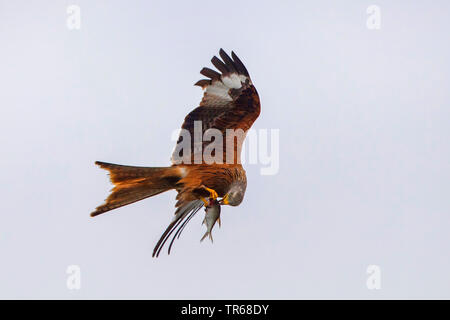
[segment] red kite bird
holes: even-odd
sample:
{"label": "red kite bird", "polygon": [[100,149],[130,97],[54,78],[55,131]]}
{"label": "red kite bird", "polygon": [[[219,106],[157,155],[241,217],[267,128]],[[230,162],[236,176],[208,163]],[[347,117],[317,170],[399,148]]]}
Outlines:
{"label": "red kite bird", "polygon": [[[110,179],[114,186],[110,195],[90,216],[96,216],[103,213],[173,189],[178,191],[175,216],[154,248],[153,255],[157,257],[165,243],[176,229],[169,248],[169,253],[175,238],[180,236],[181,232],[192,217],[204,206],[208,209],[217,204],[219,210],[210,210],[220,214],[220,205],[238,206],[243,200],[247,184],[246,175],[240,161],[241,148],[245,135],[260,114],[260,100],[257,92],[244,65],[233,51],[230,57],[222,48],[219,53],[222,60],[214,56],[211,61],[220,73],[205,67],[199,72],[207,78],[199,81],[195,84],[203,88],[204,94],[200,105],[186,116],[172,159],[172,165],[168,167],[140,167],[120,165],[96,161],[96,164],[109,171]],[[201,138],[213,131],[220,134],[219,144],[226,147],[220,155],[215,148],[211,154],[214,158],[212,163],[203,157],[203,151],[213,142],[200,140],[200,145],[195,139],[187,143],[191,150],[177,149],[186,138],[201,134]],[[228,132],[242,132],[241,138]],[[207,228],[210,232],[210,222]],[[219,202],[218,197],[222,198]]]}

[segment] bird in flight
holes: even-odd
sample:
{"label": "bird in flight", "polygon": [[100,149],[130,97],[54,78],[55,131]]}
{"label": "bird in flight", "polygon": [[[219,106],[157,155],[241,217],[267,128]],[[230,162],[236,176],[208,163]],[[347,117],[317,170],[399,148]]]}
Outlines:
{"label": "bird in flight", "polygon": [[[160,238],[153,251],[153,257],[158,256],[166,242],[174,232],[168,251],[169,255],[174,240],[179,236],[191,218],[204,206],[208,217],[208,210],[220,213],[220,205],[238,206],[243,200],[247,184],[246,174],[240,162],[242,145],[246,134],[260,113],[260,100],[257,92],[244,65],[233,51],[230,56],[221,48],[219,52],[220,59],[215,56],[210,60],[218,71],[205,67],[199,72],[207,78],[198,81],[195,85],[200,86],[204,92],[200,105],[185,117],[175,149],[172,155],[172,165],[168,167],[141,167],[120,165],[97,161],[96,164],[109,172],[111,182],[114,186],[104,204],[97,207],[90,215],[93,217],[109,211],[170,190],[177,191],[175,217]],[[211,230],[208,224],[209,235]]]}

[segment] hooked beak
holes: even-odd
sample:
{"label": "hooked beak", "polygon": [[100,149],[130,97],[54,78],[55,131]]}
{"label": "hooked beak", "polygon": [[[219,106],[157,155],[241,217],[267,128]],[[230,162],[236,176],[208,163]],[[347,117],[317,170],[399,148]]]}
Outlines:
{"label": "hooked beak", "polygon": [[228,199],[228,195],[227,193],[219,203],[223,205],[227,205],[229,204]]}

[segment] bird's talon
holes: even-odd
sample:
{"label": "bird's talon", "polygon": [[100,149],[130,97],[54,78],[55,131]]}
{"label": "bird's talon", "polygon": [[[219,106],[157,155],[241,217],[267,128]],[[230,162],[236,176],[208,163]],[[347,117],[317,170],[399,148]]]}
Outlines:
{"label": "bird's talon", "polygon": [[205,186],[202,187],[210,193],[210,196],[209,197],[214,200],[216,200],[218,197],[218,195],[216,191]]}
{"label": "bird's talon", "polygon": [[209,201],[203,197],[201,197],[201,199],[206,207],[207,206],[209,205]]}

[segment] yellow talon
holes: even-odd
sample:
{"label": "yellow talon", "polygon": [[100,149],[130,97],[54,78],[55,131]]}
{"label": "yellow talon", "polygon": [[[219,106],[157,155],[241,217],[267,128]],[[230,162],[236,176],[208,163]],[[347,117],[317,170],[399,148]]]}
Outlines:
{"label": "yellow talon", "polygon": [[204,199],[206,198],[200,197],[202,201],[203,201],[205,206],[208,206],[209,203],[208,200]]}
{"label": "yellow talon", "polygon": [[210,198],[213,198],[211,199],[216,200],[218,197],[218,195],[216,191],[205,186],[202,187],[210,193]]}

